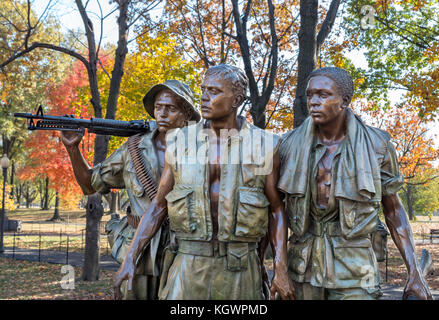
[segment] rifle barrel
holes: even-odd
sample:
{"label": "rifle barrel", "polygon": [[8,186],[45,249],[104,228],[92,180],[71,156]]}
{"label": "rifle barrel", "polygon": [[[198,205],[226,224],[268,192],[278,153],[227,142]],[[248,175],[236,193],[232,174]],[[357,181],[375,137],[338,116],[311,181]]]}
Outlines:
{"label": "rifle barrel", "polygon": [[[90,132],[98,134],[124,136],[130,136],[139,133],[145,133],[155,128],[154,124],[144,120],[138,120],[126,121],[107,119],[97,118],[85,119],[66,116],[56,116],[27,113],[14,113],[14,116],[23,118],[30,119],[30,124],[28,128],[30,130],[71,130],[75,131],[81,128],[87,128]],[[37,119],[36,124],[33,123],[33,119]]]}

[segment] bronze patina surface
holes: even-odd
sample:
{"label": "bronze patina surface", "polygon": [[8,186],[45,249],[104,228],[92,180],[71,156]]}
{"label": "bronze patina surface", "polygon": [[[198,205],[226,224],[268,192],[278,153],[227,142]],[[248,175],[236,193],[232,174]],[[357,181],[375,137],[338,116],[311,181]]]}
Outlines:
{"label": "bronze patina surface", "polygon": [[[111,219],[106,226],[113,256],[119,263],[123,261],[136,230],[134,221],[139,220],[151,202],[140,182],[126,143],[113,152],[108,158],[91,170],[79,150],[78,146],[82,138],[80,134],[63,131],[62,140],[66,147],[72,162],[75,176],[85,194],[91,194],[97,192],[104,194],[110,192],[110,189],[126,189],[130,203],[130,214],[120,219]],[[183,127],[187,121],[199,119],[199,115],[192,106],[193,100],[192,92],[187,86],[176,80],[169,80],[164,83],[153,87],[146,95],[145,108],[157,122],[157,129],[142,136],[141,140],[138,146],[146,168],[152,179],[158,184],[164,165],[164,159],[166,147],[165,134],[171,129]],[[138,264],[133,287],[128,291],[125,282],[123,286],[123,299],[156,299],[158,294],[160,276],[164,267],[162,263],[165,249],[169,243],[169,226],[163,226],[158,231],[148,246],[144,248],[141,259]]]}
{"label": "bronze patina surface", "polygon": [[[284,299],[294,298],[294,291],[287,272],[286,248],[287,226],[283,205],[276,187],[279,167],[278,140],[275,136],[251,125],[242,118],[237,117],[237,110],[246,97],[247,79],[242,69],[226,65],[220,65],[207,69],[202,85],[201,110],[204,121],[176,131],[168,137],[168,141],[175,141],[173,150],[168,144],[164,169],[156,197],[142,217],[126,258],[116,276],[115,295],[120,298],[119,288],[123,280],[127,280],[130,288],[134,276],[135,262],[144,247],[151,241],[168,212],[171,228],[175,233],[179,247],[166,278],[161,281],[160,299],[263,299],[260,262],[257,251],[258,243],[268,232],[275,256],[274,260],[275,272],[271,288],[272,298],[277,292]],[[264,152],[254,155],[247,147],[248,143],[264,145]],[[271,170],[261,173],[267,165]],[[196,161],[183,160],[188,158]]]}
{"label": "bronze patina surface", "polygon": [[377,229],[378,206],[382,205],[387,226],[406,264],[409,275],[403,298],[414,296],[420,299],[431,299],[430,291],[421,273],[416,259],[412,234],[404,209],[397,194],[403,183],[403,177],[399,171],[396,152],[387,132],[366,125],[349,107],[353,92],[353,80],[346,71],[338,68],[322,68],[314,71],[310,76],[307,89],[308,105],[310,115],[301,126],[285,135],[281,144],[281,171],[278,186],[286,195],[286,209],[293,234],[289,246],[289,274],[296,284],[298,299],[376,299],[379,295],[379,273],[370,235]]}

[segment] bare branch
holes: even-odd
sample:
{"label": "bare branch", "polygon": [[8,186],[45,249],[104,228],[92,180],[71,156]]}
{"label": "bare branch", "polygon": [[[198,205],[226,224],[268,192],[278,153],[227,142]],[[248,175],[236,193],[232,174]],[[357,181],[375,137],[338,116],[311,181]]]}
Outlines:
{"label": "bare branch", "polygon": [[204,34],[203,29],[203,23],[200,12],[199,4],[199,0],[197,0],[196,3],[196,10],[198,21],[198,25],[201,38],[201,42],[203,53],[207,60],[207,54],[208,56],[207,50],[205,44]]}
{"label": "bare branch", "polygon": [[270,96],[274,88],[274,85],[277,73],[278,61],[278,40],[275,26],[274,22],[275,18],[274,7],[272,0],[268,0],[269,15],[270,19],[269,21],[271,36],[271,63],[270,74],[267,89],[263,94],[263,102],[265,106],[268,103]]}
{"label": "bare branch", "polygon": [[250,12],[251,6],[252,8],[252,0],[249,0],[245,9],[245,12],[242,18],[242,22],[245,26],[246,24],[247,23]]}
{"label": "bare branch", "polygon": [[[100,11],[100,37],[97,48],[96,55],[98,57],[99,57],[99,53],[101,45],[101,44],[103,37],[103,13],[102,8],[99,1],[97,1],[98,6]],[[99,59],[99,61],[102,67],[102,64]]]}
{"label": "bare branch", "polygon": [[[288,72],[287,76],[283,84],[277,100],[272,112],[269,117],[266,123],[265,128],[267,127],[270,122],[272,117],[276,111],[280,111],[281,110],[277,110],[277,108],[283,95],[284,91],[285,88],[288,81],[287,81],[289,77],[290,77],[294,67],[296,65],[298,57],[296,55],[296,57],[295,61],[291,64],[290,69]],[[289,107],[288,109],[290,109]]]}
{"label": "bare branch", "polygon": [[148,12],[152,10],[157,7],[160,4],[161,0],[150,3],[150,4],[143,10],[138,13],[137,17],[136,17],[133,19],[132,19],[131,23],[128,24],[128,28],[130,28],[142,17],[146,19],[148,18],[144,15]]}
{"label": "bare branch", "polygon": [[[397,25],[392,23],[395,27],[392,27],[390,22],[386,19],[386,20],[376,17],[375,19],[377,20],[383,24],[388,28],[396,33],[403,39],[423,49],[426,49],[430,47],[430,44],[423,39],[418,37],[416,34],[414,34],[407,30]],[[396,28],[411,34],[416,38],[420,39],[421,41],[425,43],[425,44],[422,43],[403,35],[404,34],[399,33],[397,29]]]}
{"label": "bare branch", "polygon": [[[250,51],[247,36],[247,32],[245,23],[245,19],[241,20],[239,8],[238,0],[232,0],[233,9],[233,13],[235,21],[235,25],[237,34],[237,40],[240,47],[245,70],[247,75],[249,79],[249,86],[251,94],[253,94],[255,100],[258,95],[259,97],[258,88],[256,82],[254,78],[251,64]],[[249,1],[247,5],[246,11],[247,17],[250,10],[251,1]]]}
{"label": "bare branch", "polygon": [[98,61],[102,69],[109,79],[111,82],[111,77],[110,75],[106,70],[103,64],[102,63],[101,59],[98,57]]}
{"label": "bare branch", "polygon": [[237,36],[235,35],[233,35],[227,32],[224,32],[224,36],[225,35],[235,40],[237,40]]}
{"label": "bare branch", "polygon": [[325,39],[326,39],[330,32],[334,24],[337,15],[338,7],[339,9],[340,0],[332,0],[331,4],[321,28],[317,36],[317,52],[319,52],[322,45]]}
{"label": "bare branch", "polygon": [[15,54],[8,59],[0,64],[0,69],[2,69],[7,65],[11,63],[17,59],[37,48],[44,48],[53,50],[65,53],[79,60],[84,64],[88,71],[90,67],[89,63],[83,56],[76,52],[69,49],[54,45],[45,43],[35,42],[33,44],[26,49]]}

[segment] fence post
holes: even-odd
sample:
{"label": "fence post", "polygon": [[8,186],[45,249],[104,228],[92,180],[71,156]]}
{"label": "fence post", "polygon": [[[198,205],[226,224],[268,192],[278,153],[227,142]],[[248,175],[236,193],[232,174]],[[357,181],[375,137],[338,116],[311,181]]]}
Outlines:
{"label": "fence post", "polygon": [[424,227],[422,227],[421,231],[422,229],[422,236],[421,234],[422,239],[422,243],[424,244],[425,236],[424,231]]}
{"label": "fence post", "polygon": [[13,254],[12,258],[14,259],[15,257],[15,240],[16,234],[14,231],[13,242]]}
{"label": "fence post", "polygon": [[59,246],[59,250],[61,253],[62,249],[62,229],[60,229],[60,239],[59,244],[60,242]]}
{"label": "fence post", "polygon": [[38,261],[41,262],[41,231],[39,234],[39,246],[38,257]]}
{"label": "fence post", "polygon": [[68,265],[69,251],[69,235],[67,235],[67,239],[66,252],[66,265]]}
{"label": "fence post", "polygon": [[81,248],[82,252],[84,249],[83,245],[84,241],[83,237],[84,235],[84,230],[81,230]]}
{"label": "fence post", "polygon": [[388,280],[388,250],[386,247],[386,255],[385,268],[386,272],[385,273],[385,281],[387,284]]}

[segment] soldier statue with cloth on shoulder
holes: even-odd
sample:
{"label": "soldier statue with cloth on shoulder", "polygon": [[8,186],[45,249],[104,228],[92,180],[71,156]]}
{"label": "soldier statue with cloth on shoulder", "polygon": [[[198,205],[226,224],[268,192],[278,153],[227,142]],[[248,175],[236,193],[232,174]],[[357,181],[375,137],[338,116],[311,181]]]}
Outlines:
{"label": "soldier statue with cloth on shoulder", "polygon": [[339,68],[327,67],[315,70],[310,74],[306,91],[310,115],[301,126],[285,134],[280,148],[281,168],[278,186],[286,195],[286,208],[292,233],[289,245],[289,273],[295,284],[297,299],[314,300],[328,299],[332,300],[375,299],[379,296],[379,272],[370,234],[377,229],[378,214],[381,203],[387,226],[408,270],[408,279],[402,298],[433,299],[417,262],[412,232],[405,212],[397,193],[403,183],[403,177],[399,171],[397,155],[388,133],[365,124],[349,107],[354,91],[353,81],[348,72]]}

